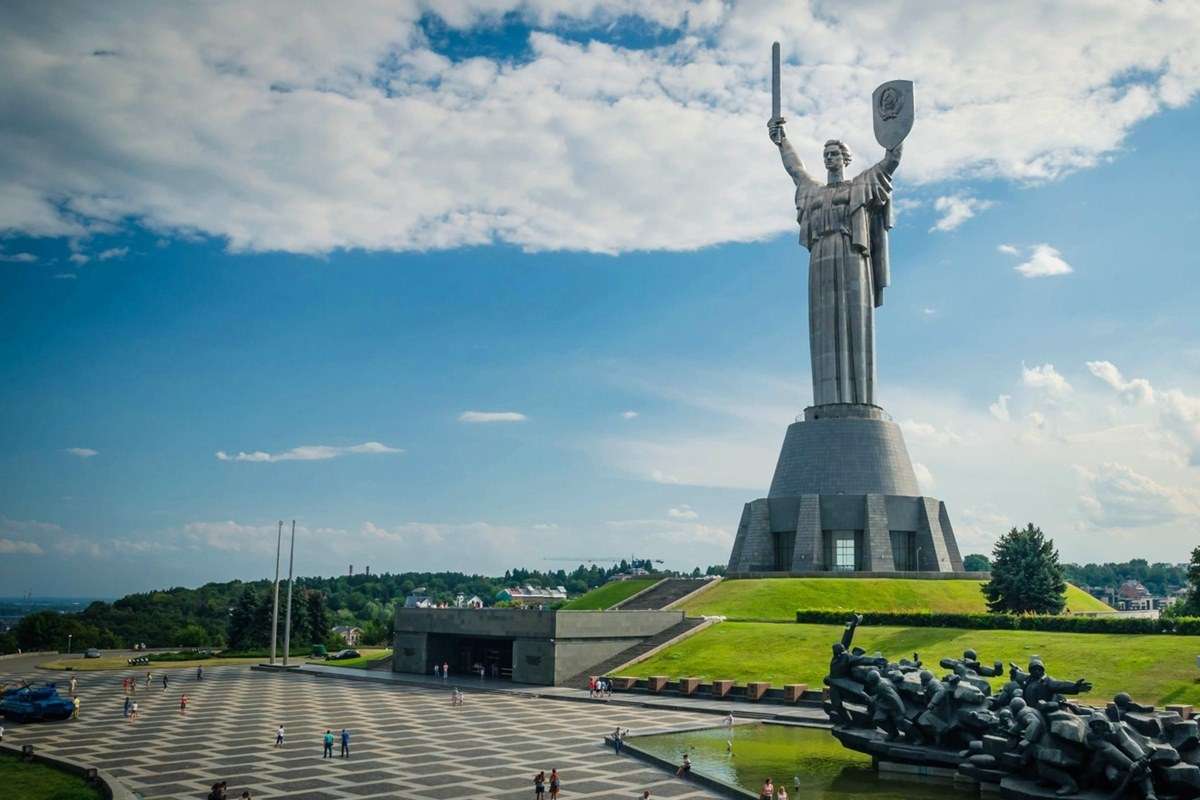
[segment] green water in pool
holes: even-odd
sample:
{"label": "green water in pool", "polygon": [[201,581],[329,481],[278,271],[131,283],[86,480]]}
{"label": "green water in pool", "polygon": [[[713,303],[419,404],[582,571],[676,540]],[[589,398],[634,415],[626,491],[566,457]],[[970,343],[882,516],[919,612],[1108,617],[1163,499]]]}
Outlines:
{"label": "green water in pool", "polygon": [[685,752],[689,755],[694,771],[755,792],[759,791],[765,778],[771,777],[776,787],[786,786],[791,800],[851,800],[855,798],[878,800],[961,800],[964,794],[952,786],[909,779],[893,773],[876,773],[869,757],[844,748],[827,730],[775,724],[739,724],[732,728],[720,727],[686,732],[630,737],[628,743],[679,765]]}

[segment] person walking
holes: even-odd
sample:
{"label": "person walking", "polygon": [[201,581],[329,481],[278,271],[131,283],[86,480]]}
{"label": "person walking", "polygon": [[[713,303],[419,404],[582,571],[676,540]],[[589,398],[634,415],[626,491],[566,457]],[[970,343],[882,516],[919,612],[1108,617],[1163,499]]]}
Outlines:
{"label": "person walking", "polygon": [[76,696],[77,692],[77,679],[75,676],[71,676],[69,684],[69,692],[72,697]]}
{"label": "person walking", "polygon": [[449,667],[448,662],[443,662],[442,669],[442,676],[443,680],[448,680],[448,675]]}
{"label": "person walking", "polygon": [[152,677],[151,671],[147,671],[145,679],[145,687],[148,689],[151,683]]}
{"label": "person walking", "polygon": [[340,757],[344,758],[348,758],[350,754],[350,734],[348,730],[342,727],[340,734]]}
{"label": "person walking", "polygon": [[544,800],[545,792],[545,774],[543,770],[537,774],[534,779],[535,793],[535,800]]}
{"label": "person walking", "polygon": [[80,699],[77,695],[73,699],[73,704],[72,719],[77,721],[79,717]]}
{"label": "person walking", "polygon": [[127,694],[125,697],[123,711],[123,716],[127,718],[129,717],[131,710],[131,699]]}
{"label": "person walking", "polygon": [[284,738],[285,732],[284,727],[281,723],[277,728],[276,732],[275,743],[274,747],[278,748],[282,746],[284,742]]}
{"label": "person walking", "polygon": [[129,694],[129,677],[123,677],[122,682],[122,688],[125,695]]}
{"label": "person walking", "polygon": [[164,692],[168,689],[168,674],[164,673],[162,676],[162,688]]}
{"label": "person walking", "polygon": [[129,722],[133,722],[136,718],[139,712],[139,705],[136,701],[132,703],[129,716]]}
{"label": "person walking", "polygon": [[198,665],[196,669],[196,680],[199,681],[203,679],[203,669],[202,665]]}
{"label": "person walking", "polygon": [[776,800],[790,800],[785,785],[781,783],[780,787],[776,791]]}
{"label": "person walking", "polygon": [[771,777],[767,777],[764,782],[760,790],[759,795],[760,800],[775,800],[775,791]]}
{"label": "person walking", "polygon": [[186,694],[182,694],[180,700],[180,711],[181,715],[186,713],[187,707],[189,700],[188,696]]}
{"label": "person walking", "polygon": [[331,731],[328,728],[323,737],[323,758],[332,758],[332,754],[334,737]]}
{"label": "person walking", "polygon": [[620,755],[623,745],[623,737],[621,728],[618,725],[613,734],[613,740],[615,755]]}
{"label": "person walking", "polygon": [[561,782],[558,774],[556,768],[552,768],[552,770],[549,781],[550,793],[551,800],[557,800],[559,795]]}

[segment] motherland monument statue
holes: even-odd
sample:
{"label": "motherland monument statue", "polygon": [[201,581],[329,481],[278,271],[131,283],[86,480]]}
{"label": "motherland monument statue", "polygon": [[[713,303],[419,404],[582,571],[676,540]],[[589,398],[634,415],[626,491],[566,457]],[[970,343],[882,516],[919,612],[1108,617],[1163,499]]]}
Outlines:
{"label": "motherland monument statue", "polygon": [[880,85],[872,95],[874,130],[884,158],[849,180],[845,174],[853,156],[843,140],[831,138],[823,146],[825,181],[813,177],[787,137],[781,109],[781,63],[779,42],[772,49],[772,114],[766,128],[794,185],[800,244],[808,251],[808,323],[813,395],[812,405],[788,428],[768,496],[746,503],[727,570],[732,574],[828,572],[963,572],[962,562],[946,508],[938,499],[922,496],[900,429],[877,402],[874,316],[890,283],[889,231],[893,226],[892,177],[900,163],[904,140],[915,123],[914,83],[896,79]]}

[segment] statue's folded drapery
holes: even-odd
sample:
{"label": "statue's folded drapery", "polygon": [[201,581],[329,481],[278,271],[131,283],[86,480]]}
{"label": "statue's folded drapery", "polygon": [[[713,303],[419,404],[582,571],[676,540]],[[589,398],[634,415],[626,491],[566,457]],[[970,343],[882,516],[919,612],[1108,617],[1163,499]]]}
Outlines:
{"label": "statue's folded drapery", "polygon": [[892,181],[882,162],[849,181],[827,186],[807,179],[797,186],[796,201],[801,242],[810,252],[809,295],[810,348],[813,372],[814,405],[837,403],[874,404],[874,308],[882,304],[883,290],[889,283],[887,230],[892,227],[891,199]]}

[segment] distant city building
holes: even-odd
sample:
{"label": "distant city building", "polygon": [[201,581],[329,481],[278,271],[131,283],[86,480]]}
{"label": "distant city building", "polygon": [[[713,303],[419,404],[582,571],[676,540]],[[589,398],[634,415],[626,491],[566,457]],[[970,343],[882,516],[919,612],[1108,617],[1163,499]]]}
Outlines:
{"label": "distant city building", "polygon": [[497,594],[497,600],[510,602],[516,605],[542,605],[567,599],[567,591],[561,586],[550,589],[536,588],[529,585],[521,587],[512,587],[501,590]]}
{"label": "distant city building", "polygon": [[425,587],[419,587],[406,597],[404,607],[407,608],[430,608],[435,606],[433,599],[427,594]]}
{"label": "distant city building", "polygon": [[484,607],[484,603],[482,599],[475,595],[468,598],[461,593],[456,596],[455,600],[454,607],[459,608],[463,608],[480,609]]}
{"label": "distant city building", "polygon": [[332,628],[333,632],[339,636],[345,643],[349,647],[354,647],[359,644],[362,634],[362,629],[354,626],[339,625]]}

